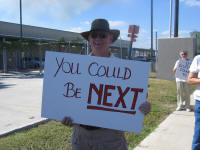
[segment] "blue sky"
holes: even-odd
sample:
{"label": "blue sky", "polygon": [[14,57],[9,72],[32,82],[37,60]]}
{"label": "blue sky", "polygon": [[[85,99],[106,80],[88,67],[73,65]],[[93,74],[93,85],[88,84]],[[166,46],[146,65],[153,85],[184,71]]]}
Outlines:
{"label": "blue sky", "polygon": [[[23,24],[29,25],[49,28],[69,31],[78,32],[86,31],[90,29],[90,23],[96,18],[105,18],[110,21],[111,28],[116,29],[120,29],[121,33],[121,38],[124,39],[129,40],[128,36],[127,38],[128,26],[131,24],[140,25],[140,30],[137,41],[133,45],[133,47],[150,48],[151,26],[150,10],[150,6],[151,0],[22,0],[23,20]],[[193,31],[200,31],[200,21],[199,17],[200,11],[200,0],[180,0],[179,5],[179,37],[188,37],[191,35],[189,33]],[[156,31],[158,34],[158,38],[165,38],[169,37],[169,12],[170,0],[154,0],[154,18],[153,16],[154,22],[153,24],[154,28],[154,39]],[[20,22],[19,15],[19,0],[0,0],[0,21],[4,21],[9,22],[18,23]],[[173,35],[174,27],[174,6],[175,0],[172,0],[173,4],[172,32]]]}

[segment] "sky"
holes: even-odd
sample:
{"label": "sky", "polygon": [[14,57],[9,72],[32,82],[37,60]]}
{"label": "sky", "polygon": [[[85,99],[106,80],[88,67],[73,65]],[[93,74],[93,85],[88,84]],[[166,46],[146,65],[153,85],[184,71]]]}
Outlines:
{"label": "sky", "polygon": [[[133,43],[133,47],[144,48],[151,48],[151,0],[22,0],[22,24],[29,25],[54,29],[77,32],[79,33],[81,32],[90,30],[90,26],[92,21],[97,18],[104,18],[108,20],[110,24],[110,29],[119,29],[121,34],[120,33],[120,38],[126,40],[131,40],[127,37],[128,33],[128,29],[129,25],[138,25],[140,28],[136,42]],[[200,31],[200,21],[199,17],[200,11],[200,0],[179,0],[179,37],[189,37],[191,32],[196,31]],[[157,38],[169,38],[170,0],[153,0],[153,29],[154,47],[155,49],[156,41],[155,36],[157,31]],[[19,0],[0,0],[0,21],[15,23],[20,23],[20,15]],[[174,30],[174,10],[175,0],[172,0],[172,35]]]}

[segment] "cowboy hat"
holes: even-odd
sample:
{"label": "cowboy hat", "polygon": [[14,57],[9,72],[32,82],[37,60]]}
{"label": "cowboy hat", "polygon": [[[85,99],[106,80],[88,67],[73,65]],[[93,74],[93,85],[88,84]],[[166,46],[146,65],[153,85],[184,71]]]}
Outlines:
{"label": "cowboy hat", "polygon": [[109,28],[109,24],[107,20],[103,19],[95,19],[92,23],[90,31],[83,32],[81,33],[82,37],[86,39],[87,41],[90,33],[90,32],[95,31],[106,31],[111,33],[113,37],[113,41],[111,42],[114,42],[118,39],[120,32],[119,30],[113,29],[112,30]]}

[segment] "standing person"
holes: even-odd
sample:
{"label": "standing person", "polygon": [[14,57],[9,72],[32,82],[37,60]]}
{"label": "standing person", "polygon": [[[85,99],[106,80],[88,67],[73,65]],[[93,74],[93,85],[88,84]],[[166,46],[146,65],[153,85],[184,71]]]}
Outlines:
{"label": "standing person", "polygon": [[194,95],[195,103],[194,111],[195,117],[195,122],[194,133],[192,145],[192,150],[200,150],[200,55],[199,55],[194,58],[189,70],[190,71],[189,73],[188,80],[188,84],[193,85],[197,85],[197,87],[193,95]]}
{"label": "standing person", "polygon": [[[128,150],[128,147],[126,141],[125,136],[123,131],[114,130],[91,126],[84,125],[78,124],[74,124],[70,117],[65,117],[62,122],[65,125],[69,126],[73,126],[72,143],[72,150]],[[88,40],[91,47],[92,51],[90,55],[92,56],[107,57],[113,57],[113,56],[109,51],[109,46],[115,41],[116,41],[121,31],[117,30],[112,30],[109,28],[109,24],[107,20],[103,19],[97,19],[92,22],[91,30],[86,32],[81,33],[82,36],[87,40]],[[140,111],[145,114],[145,115],[149,113],[151,108],[151,104],[148,102],[144,102],[140,107]]]}
{"label": "standing person", "polygon": [[[181,110],[185,110],[189,112],[191,111],[190,104],[190,87],[187,82],[187,76],[185,77],[181,76],[177,76],[176,74],[177,93],[177,106],[176,110],[179,111]],[[173,72],[176,73],[179,66],[179,63],[182,62],[185,64],[187,63],[191,63],[191,61],[187,56],[187,52],[185,51],[181,51],[180,54],[181,59],[177,60],[173,69]],[[184,93],[185,95],[185,107],[183,107],[184,97]],[[189,68],[187,70],[189,73]]]}

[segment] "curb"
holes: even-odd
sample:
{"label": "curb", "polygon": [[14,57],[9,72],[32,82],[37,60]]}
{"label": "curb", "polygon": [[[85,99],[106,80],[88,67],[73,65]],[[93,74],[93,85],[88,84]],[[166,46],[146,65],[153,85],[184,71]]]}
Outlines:
{"label": "curb", "polygon": [[40,125],[50,121],[50,119],[44,119],[42,120],[31,124],[21,127],[17,128],[5,133],[1,134],[0,133],[0,138],[5,137],[16,132],[17,132],[21,131],[26,130],[37,127]]}

